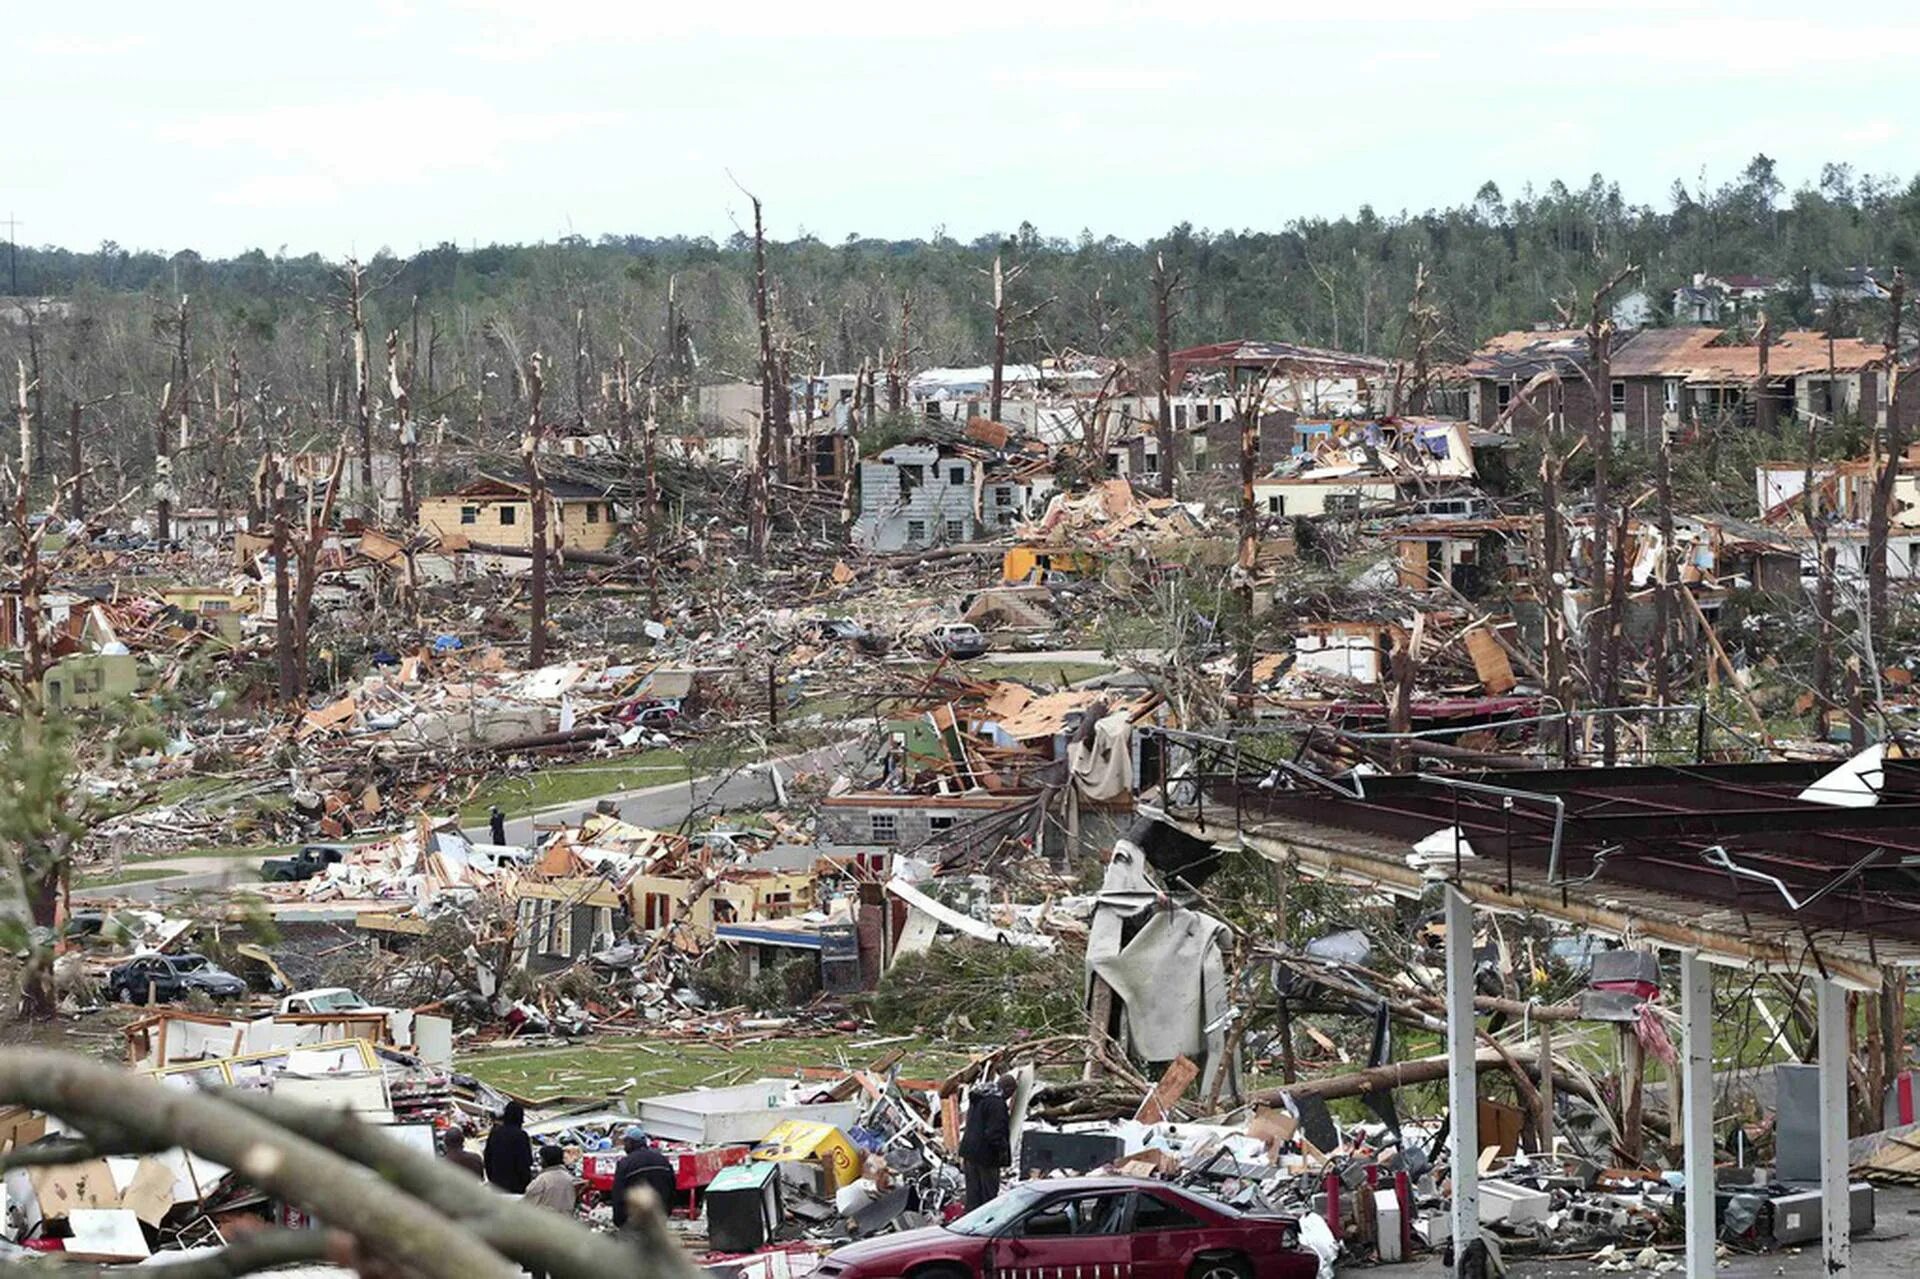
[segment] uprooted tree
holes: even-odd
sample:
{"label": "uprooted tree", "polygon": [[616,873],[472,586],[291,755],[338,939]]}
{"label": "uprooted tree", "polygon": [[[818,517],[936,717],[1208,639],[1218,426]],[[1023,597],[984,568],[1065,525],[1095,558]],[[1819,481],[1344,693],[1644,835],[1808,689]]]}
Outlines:
{"label": "uprooted tree", "polygon": [[[0,1051],[0,1102],[29,1107],[56,1117],[74,1134],[17,1148],[0,1158],[0,1168],[71,1164],[102,1156],[151,1154],[178,1147],[232,1169],[249,1184],[325,1223],[317,1230],[265,1228],[238,1236],[222,1250],[169,1268],[178,1279],[214,1279],[292,1264],[329,1262],[371,1273],[406,1273],[434,1279],[515,1279],[522,1269],[580,1279],[626,1275],[692,1278],[693,1266],[670,1235],[651,1192],[638,1193],[626,1233],[600,1236],[572,1219],[490,1190],[463,1170],[421,1154],[343,1111],[314,1109],[255,1092],[175,1090],[75,1055],[41,1050]],[[87,1275],[87,1268],[68,1265],[62,1274]]]}

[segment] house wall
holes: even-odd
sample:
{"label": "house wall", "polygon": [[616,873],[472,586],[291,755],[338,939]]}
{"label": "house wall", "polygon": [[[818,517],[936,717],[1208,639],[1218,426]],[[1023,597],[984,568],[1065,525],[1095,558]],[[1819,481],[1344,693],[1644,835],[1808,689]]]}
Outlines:
{"label": "house wall", "polygon": [[[448,495],[425,498],[420,505],[421,526],[435,537],[457,537],[485,544],[531,548],[533,537],[531,501],[525,498],[462,497]],[[555,535],[555,545],[597,551],[611,544],[619,529],[611,501],[569,499],[556,502],[557,513],[550,511],[550,531]],[[468,507],[478,508],[475,523],[462,522],[462,509]],[[501,523],[500,513],[504,508],[513,511],[512,523]],[[589,521],[588,507],[594,507],[598,520]]]}
{"label": "house wall", "polygon": [[[1035,487],[980,474],[973,458],[942,454],[936,445],[902,445],[860,463],[860,513],[851,532],[854,543],[864,549],[887,552],[963,542],[999,535],[1029,513]],[[976,484],[979,488],[978,513],[976,517]]]}
{"label": "house wall", "polygon": [[[1288,518],[1321,516],[1327,514],[1330,503],[1338,508],[1346,498],[1357,501],[1361,509],[1398,500],[1400,490],[1390,481],[1368,477],[1357,477],[1351,481],[1306,481],[1294,479],[1257,480],[1254,487],[1257,505],[1263,514],[1278,515]],[[1283,502],[1282,509],[1276,512],[1271,509],[1275,497]]]}
{"label": "house wall", "polygon": [[[1551,413],[1558,411],[1569,426],[1583,426],[1591,421],[1594,408],[1593,393],[1584,379],[1575,378],[1556,381],[1541,388],[1510,419],[1511,433],[1520,434],[1540,431]],[[1470,420],[1483,429],[1491,429],[1500,416],[1499,389],[1504,384],[1516,398],[1529,379],[1502,379],[1482,378],[1475,380],[1469,396]]]}
{"label": "house wall", "polygon": [[136,660],[131,654],[82,654],[69,657],[50,668],[43,679],[43,698],[51,708],[94,709],[133,695],[138,690],[138,673]]}

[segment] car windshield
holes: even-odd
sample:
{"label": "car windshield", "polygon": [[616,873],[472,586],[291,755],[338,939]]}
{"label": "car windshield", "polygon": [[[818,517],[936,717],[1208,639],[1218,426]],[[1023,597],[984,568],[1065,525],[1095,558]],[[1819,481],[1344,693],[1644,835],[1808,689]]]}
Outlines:
{"label": "car windshield", "polygon": [[309,997],[308,1004],[314,1011],[330,1011],[356,1009],[366,1006],[364,1001],[351,991],[338,990],[317,993]]}
{"label": "car windshield", "polygon": [[188,973],[206,970],[210,965],[205,957],[196,955],[185,955],[174,958],[173,966],[177,972]]}
{"label": "car windshield", "polygon": [[1039,1199],[1049,1191],[1047,1187],[1036,1185],[1018,1187],[957,1219],[947,1227],[953,1232],[974,1237],[988,1237],[1001,1233],[1015,1220],[1024,1214]]}

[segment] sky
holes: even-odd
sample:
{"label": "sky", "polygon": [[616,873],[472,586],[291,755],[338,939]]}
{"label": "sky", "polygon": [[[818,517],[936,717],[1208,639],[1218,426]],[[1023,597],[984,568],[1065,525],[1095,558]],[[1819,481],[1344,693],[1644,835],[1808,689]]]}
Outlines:
{"label": "sky", "polygon": [[1463,204],[1490,178],[1506,192],[1604,173],[1630,201],[1664,205],[1674,179],[1717,186],[1765,151],[1790,188],[1814,179],[1828,159],[1907,178],[1920,166],[1913,113],[1900,98],[1920,36],[1920,5],[1866,0],[1841,5],[1521,0],[1202,4],[1168,2],[781,0],[423,0],[385,4],[12,0],[1,26],[0,240],[11,215],[21,244],[164,250],[354,253],[611,234],[727,236],[751,222],[744,186],[764,200],[770,236],[976,237],[1032,222],[1044,235],[1148,238],[1184,221],[1205,229],[1276,229],[1297,218]]}

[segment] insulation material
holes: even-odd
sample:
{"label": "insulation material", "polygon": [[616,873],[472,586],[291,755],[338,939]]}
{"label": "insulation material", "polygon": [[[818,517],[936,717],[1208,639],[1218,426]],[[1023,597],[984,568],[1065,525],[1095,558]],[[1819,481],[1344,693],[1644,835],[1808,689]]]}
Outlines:
{"label": "insulation material", "polygon": [[1491,632],[1483,627],[1475,627],[1466,632],[1465,641],[1478,678],[1487,694],[1493,696],[1501,696],[1511,691],[1517,684],[1509,659]]}
{"label": "insulation material", "polygon": [[1165,901],[1165,894],[1147,874],[1145,853],[1137,843],[1125,838],[1116,842],[1090,928],[1086,956],[1088,976],[1106,982],[1123,1009],[1122,1037],[1129,1050],[1150,1062],[1170,1061],[1184,1055],[1202,1064],[1204,1076],[1211,1079],[1218,1064],[1227,1063],[1227,1093],[1238,1095],[1238,1063],[1228,1058],[1226,1036],[1230,1002],[1224,952],[1231,930],[1220,920]]}
{"label": "insulation material", "polygon": [[1094,725],[1090,742],[1075,740],[1068,747],[1068,766],[1074,782],[1083,798],[1092,801],[1106,801],[1130,795],[1133,788],[1131,741],[1132,720],[1125,710],[1109,714]]}

